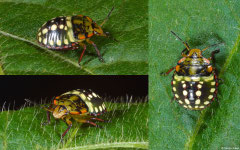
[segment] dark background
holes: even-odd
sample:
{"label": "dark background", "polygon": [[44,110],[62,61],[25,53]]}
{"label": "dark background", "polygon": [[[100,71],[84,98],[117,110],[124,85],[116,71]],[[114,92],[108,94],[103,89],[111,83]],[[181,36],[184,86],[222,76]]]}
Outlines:
{"label": "dark background", "polygon": [[43,100],[50,102],[53,97],[58,96],[68,91],[76,89],[92,89],[96,93],[102,97],[107,97],[114,99],[121,97],[126,97],[126,95],[137,97],[146,97],[148,94],[148,76],[84,76],[79,76],[0,76],[0,109],[4,105],[5,108],[16,109],[20,108],[25,102],[26,98],[39,104]]}

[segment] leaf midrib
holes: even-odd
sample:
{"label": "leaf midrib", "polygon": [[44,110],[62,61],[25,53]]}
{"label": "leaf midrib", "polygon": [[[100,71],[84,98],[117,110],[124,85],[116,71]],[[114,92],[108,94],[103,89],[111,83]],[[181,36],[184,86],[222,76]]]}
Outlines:
{"label": "leaf midrib", "polygon": [[42,49],[46,52],[53,56],[54,57],[56,57],[63,60],[63,61],[68,63],[72,65],[78,69],[81,69],[88,73],[88,74],[93,75],[95,74],[90,70],[84,67],[79,66],[79,64],[75,62],[72,61],[72,60],[58,54],[53,51],[49,50],[46,48],[44,48],[32,41],[25,39],[9,33],[5,32],[1,30],[0,29],[0,33],[4,35],[5,36],[9,37],[22,41],[29,43]]}
{"label": "leaf midrib", "polygon": [[104,143],[92,145],[81,146],[77,147],[69,148],[57,149],[60,150],[71,150],[75,149],[82,150],[99,149],[103,149],[118,148],[133,148],[144,149],[148,149],[148,142],[116,142],[112,143]]}

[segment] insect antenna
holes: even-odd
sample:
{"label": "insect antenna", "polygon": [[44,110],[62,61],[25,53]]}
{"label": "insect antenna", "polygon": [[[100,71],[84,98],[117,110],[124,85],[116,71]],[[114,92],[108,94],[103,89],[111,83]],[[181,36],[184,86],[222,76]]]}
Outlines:
{"label": "insect antenna", "polygon": [[111,14],[114,9],[114,7],[113,7],[110,12],[109,12],[107,16],[100,26],[101,27],[102,27],[104,23],[108,20]]}
{"label": "insect antenna", "polygon": [[172,34],[177,37],[177,39],[181,41],[185,46],[189,51],[190,49],[190,48],[187,42],[184,42],[177,34],[172,31],[171,32]]}
{"label": "insect antenna", "polygon": [[222,42],[220,43],[214,44],[207,47],[202,50],[202,52],[212,47],[217,46],[221,44],[225,44]]}
{"label": "insect antenna", "polygon": [[[27,102],[35,105],[39,105],[39,104],[36,103],[28,99],[23,99]],[[40,107],[45,110],[48,111],[52,112],[53,111],[48,108],[44,106],[42,106],[40,105]]]}

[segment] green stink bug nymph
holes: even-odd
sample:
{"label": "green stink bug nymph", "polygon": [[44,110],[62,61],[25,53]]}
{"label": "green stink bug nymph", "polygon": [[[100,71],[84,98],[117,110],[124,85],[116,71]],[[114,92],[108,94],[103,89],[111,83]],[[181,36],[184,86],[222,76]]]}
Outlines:
{"label": "green stink bug nymph", "polygon": [[42,46],[52,50],[72,50],[80,48],[78,47],[83,47],[83,50],[79,58],[78,63],[80,64],[81,61],[84,53],[86,49],[86,44],[85,46],[84,41],[94,46],[95,49],[99,59],[99,61],[104,62],[104,60],[101,54],[96,45],[93,41],[90,40],[91,37],[95,35],[100,36],[109,37],[109,33],[108,32],[104,32],[102,28],[103,24],[107,21],[110,15],[114,8],[114,6],[106,18],[101,25],[99,25],[89,17],[87,16],[82,15],[70,16],[62,16],[54,18],[50,20],[43,24],[41,28],[38,30],[37,37],[37,42]]}
{"label": "green stink bug nymph", "polygon": [[202,50],[198,49],[190,49],[189,45],[185,42],[173,32],[171,31],[173,35],[174,35],[184,44],[186,48],[181,53],[183,57],[178,61],[177,65],[164,74],[167,75],[173,70],[175,70],[173,75],[171,84],[172,86],[172,90],[175,100],[182,106],[187,109],[194,110],[202,110],[209,106],[217,96],[218,87],[219,81],[216,71],[216,69],[212,67],[211,60],[214,62],[214,55],[221,51],[218,49],[213,51],[210,58],[204,58],[201,53],[210,47],[218,45],[219,44],[215,44],[210,46]]}
{"label": "green stink bug nymph", "polygon": [[[50,122],[50,113],[52,113],[53,117],[56,119],[60,119],[64,121],[67,125],[68,126],[66,130],[64,132],[61,137],[61,139],[65,136],[72,126],[72,120],[74,120],[81,123],[85,123],[90,124],[96,127],[102,127],[93,122],[93,121],[97,121],[106,122],[102,119],[95,117],[101,115],[106,112],[106,107],[102,98],[91,90],[76,89],[78,90],[73,90],[56,97],[55,98],[51,104],[47,107],[41,107],[47,111],[47,118],[48,122],[44,124],[49,124]],[[27,100],[25,101],[32,103],[31,101]]]}

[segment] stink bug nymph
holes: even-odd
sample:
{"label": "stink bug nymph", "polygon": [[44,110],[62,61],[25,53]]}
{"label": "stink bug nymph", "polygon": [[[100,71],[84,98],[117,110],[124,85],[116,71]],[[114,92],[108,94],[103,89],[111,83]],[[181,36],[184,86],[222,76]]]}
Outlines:
{"label": "stink bug nymph", "polygon": [[86,45],[82,42],[86,41],[88,43],[93,45],[95,49],[99,59],[99,61],[104,62],[104,60],[97,47],[95,43],[89,39],[94,35],[108,37],[109,37],[109,33],[108,32],[104,32],[102,29],[103,24],[107,21],[110,15],[114,8],[114,6],[106,18],[101,25],[99,25],[90,18],[90,17],[82,15],[71,16],[65,17],[67,16],[62,16],[54,18],[48,21],[44,24],[42,26],[39,30],[37,34],[37,40],[40,45],[49,49],[54,50],[71,50],[78,49],[80,45],[82,48],[83,46],[83,50],[79,58],[78,63],[80,64],[81,60],[86,49]]}
{"label": "stink bug nymph", "polygon": [[175,67],[172,68],[164,74],[167,75],[173,70],[175,70],[171,80],[172,87],[172,91],[174,95],[174,99],[182,106],[187,109],[194,110],[202,110],[209,106],[217,96],[218,87],[219,81],[216,71],[216,69],[212,67],[211,60],[212,60],[214,64],[214,55],[220,52],[219,48],[211,53],[211,57],[207,59],[202,56],[202,52],[211,47],[218,45],[219,44],[215,44],[210,46],[202,50],[198,49],[190,49],[189,45],[185,42],[178,36],[172,31],[171,31],[174,36],[184,44],[186,48],[182,52],[181,54],[183,58],[180,59]]}
{"label": "stink bug nymph", "polygon": [[51,103],[49,107],[43,107],[47,112],[47,116],[48,122],[46,123],[50,123],[50,112],[51,112],[54,118],[57,119],[61,119],[66,123],[68,127],[63,134],[61,138],[63,138],[72,126],[72,122],[71,119],[73,119],[81,123],[87,123],[92,125],[96,127],[101,127],[92,121],[97,121],[106,122],[100,118],[96,118],[96,116],[101,115],[106,112],[106,107],[102,98],[91,90],[86,90],[78,89],[76,90],[70,91],[63,94],[54,98],[52,105]]}

